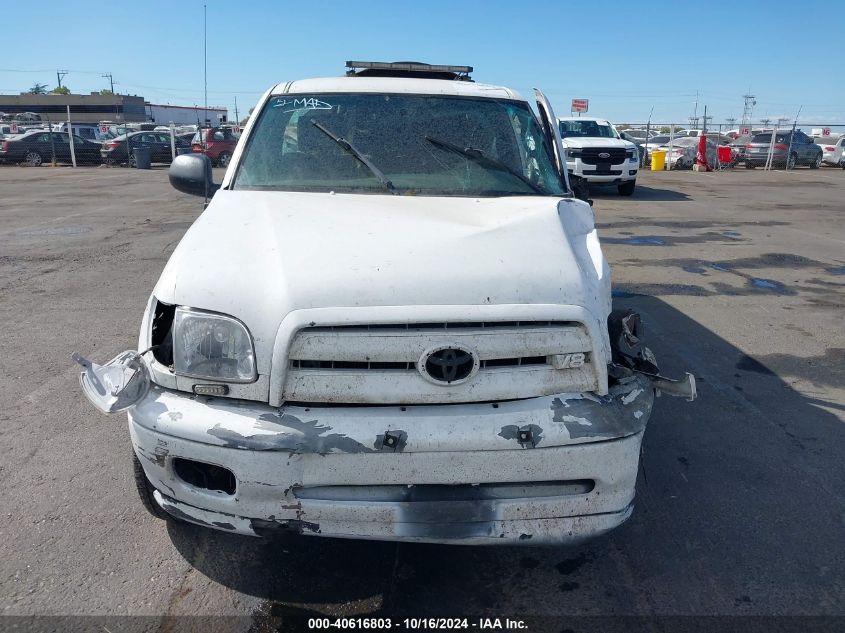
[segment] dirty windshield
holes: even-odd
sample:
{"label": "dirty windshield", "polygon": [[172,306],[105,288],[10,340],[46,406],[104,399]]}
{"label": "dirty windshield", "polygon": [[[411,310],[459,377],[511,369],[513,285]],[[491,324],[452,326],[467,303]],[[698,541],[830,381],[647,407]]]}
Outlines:
{"label": "dirty windshield", "polygon": [[346,94],[294,95],[276,96],[269,100],[252,131],[234,181],[234,189],[242,189],[447,196],[563,195],[563,190],[536,119],[525,103],[504,100],[420,95]]}

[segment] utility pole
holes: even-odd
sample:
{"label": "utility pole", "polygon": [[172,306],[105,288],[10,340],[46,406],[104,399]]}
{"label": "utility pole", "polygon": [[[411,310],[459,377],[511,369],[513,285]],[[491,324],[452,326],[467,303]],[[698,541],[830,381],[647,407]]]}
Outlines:
{"label": "utility pole", "polygon": [[119,117],[118,106],[117,98],[114,91],[114,85],[112,72],[100,75],[104,78],[108,78],[110,82],[110,87],[111,95],[114,100],[115,110],[115,122],[116,124]]}
{"label": "utility pole", "polygon": [[708,120],[712,119],[713,117],[707,115],[707,107],[705,104],[704,110],[704,114],[702,118],[703,120],[703,130],[706,134],[707,130],[707,126]]}
{"label": "utility pole", "polygon": [[204,16],[204,125],[208,126],[208,118],[207,79],[207,5],[203,4]]}
{"label": "utility pole", "polygon": [[697,89],[696,93],[696,97],[694,109],[694,115],[690,120],[693,128],[698,128],[698,119],[697,110],[699,98],[699,92]]}
{"label": "utility pole", "polygon": [[236,121],[236,127],[240,128],[240,121],[238,113],[237,100],[237,96],[235,96],[234,99],[234,106]]}
{"label": "utility pole", "polygon": [[67,75],[69,71],[65,70],[57,70],[57,80],[58,88],[62,88],[62,81],[63,77]]}
{"label": "utility pole", "polygon": [[747,94],[743,95],[744,103],[744,107],[741,121],[741,125],[744,126],[750,122],[753,112],[753,108],[756,104],[756,97],[753,95]]}
{"label": "utility pole", "polygon": [[734,117],[728,117],[724,120],[732,127],[733,127],[736,121],[736,118]]}
{"label": "utility pole", "polygon": [[767,127],[771,121],[771,119],[767,117],[762,119],[761,118],[761,122],[764,127]]}

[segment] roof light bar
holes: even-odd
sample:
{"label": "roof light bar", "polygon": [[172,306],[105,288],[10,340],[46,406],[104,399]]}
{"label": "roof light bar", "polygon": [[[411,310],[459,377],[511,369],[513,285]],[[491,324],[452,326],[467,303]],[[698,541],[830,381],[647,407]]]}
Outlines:
{"label": "roof light bar", "polygon": [[459,76],[467,76],[473,71],[473,67],[469,66],[441,65],[436,65],[414,62],[383,62],[361,61],[346,61],[346,66],[349,70],[347,74],[355,74],[355,70],[380,70],[395,71],[413,73],[453,73]]}

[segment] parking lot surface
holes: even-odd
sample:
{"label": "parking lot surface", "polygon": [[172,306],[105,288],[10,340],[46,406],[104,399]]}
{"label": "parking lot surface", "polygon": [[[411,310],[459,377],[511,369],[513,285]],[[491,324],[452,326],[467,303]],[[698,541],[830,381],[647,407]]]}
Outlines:
{"label": "parking lot surface", "polygon": [[202,200],[177,193],[168,185],[166,170],[0,168],[0,470],[0,536],[5,544],[0,563],[0,601],[5,615],[241,615],[240,627],[261,630],[289,614],[460,616],[464,615],[845,615],[845,239],[845,171],[835,170],[642,173],[634,198],[620,198],[613,189],[593,191],[595,216],[613,271],[615,304],[641,311],[649,341],[666,375],[696,374],[700,397],[694,404],[661,397],[647,429],[635,511],[629,522],[603,538],[576,548],[468,548],[309,539],[255,540],[152,519],[138,502],[131,478],[131,450],[125,416],[99,416],[82,396],[69,355],[75,350],[99,362],[136,345],[141,312],[168,256],[202,208]]}

